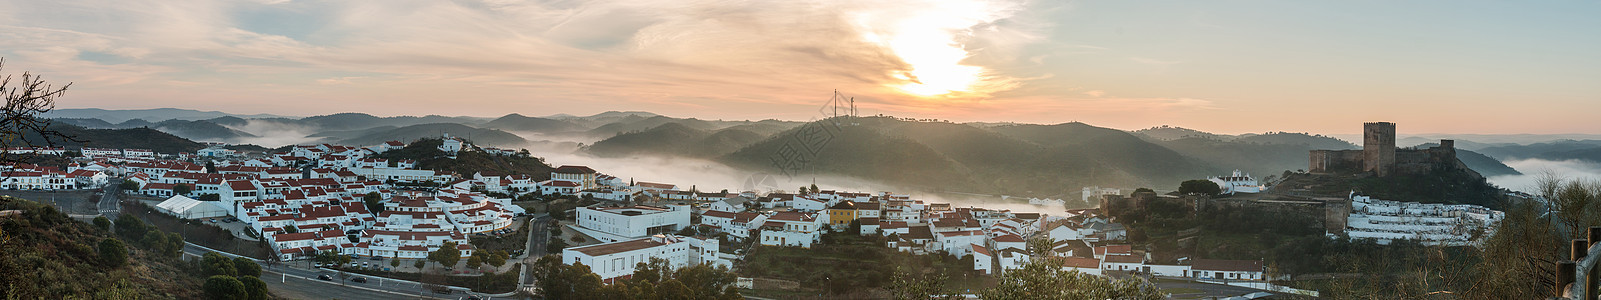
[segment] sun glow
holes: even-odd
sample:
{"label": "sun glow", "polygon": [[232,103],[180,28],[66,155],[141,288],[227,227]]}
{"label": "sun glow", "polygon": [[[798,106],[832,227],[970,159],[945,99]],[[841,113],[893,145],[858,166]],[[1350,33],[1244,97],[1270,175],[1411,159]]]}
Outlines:
{"label": "sun glow", "polygon": [[[928,97],[972,91],[984,78],[985,68],[963,64],[964,60],[971,56],[963,43],[959,42],[960,38],[971,36],[971,27],[991,22],[997,18],[997,9],[984,2],[941,1],[933,4],[926,10],[897,20],[884,27],[863,26],[872,29],[864,36],[867,40],[882,45],[908,66],[890,75],[902,81],[889,85],[907,94]],[[865,25],[867,20],[863,19],[861,23]]]}

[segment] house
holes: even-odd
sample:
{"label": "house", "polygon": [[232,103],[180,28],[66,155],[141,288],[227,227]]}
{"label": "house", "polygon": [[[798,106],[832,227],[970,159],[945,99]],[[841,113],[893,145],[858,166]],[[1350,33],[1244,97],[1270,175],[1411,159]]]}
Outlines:
{"label": "house", "polygon": [[1258,260],[1230,260],[1196,259],[1191,266],[1194,277],[1199,278],[1236,280],[1264,280],[1265,267],[1262,261]]}
{"label": "house", "polygon": [[824,225],[815,213],[788,211],[771,214],[760,228],[761,244],[769,246],[792,246],[806,248],[810,248],[812,244],[820,241],[822,226]]}
{"label": "house", "polygon": [[848,226],[850,222],[856,220],[857,216],[857,208],[855,202],[847,201],[843,201],[828,208],[827,212],[829,216],[829,224],[835,231],[842,230]]}
{"label": "house", "polygon": [[576,220],[577,224],[571,228],[603,241],[610,242],[637,239],[659,234],[676,232],[691,225],[691,209],[687,206],[679,205],[657,206],[635,205],[633,206],[611,207],[594,206],[577,208]]}
{"label": "house", "polygon": [[538,186],[541,194],[548,195],[576,195],[580,189],[581,184],[576,182],[568,181],[547,180],[539,183]]}
{"label": "house", "polygon": [[1239,170],[1234,170],[1230,176],[1220,177],[1209,177],[1208,180],[1216,184],[1220,187],[1222,194],[1249,193],[1259,193],[1266,189],[1255,178],[1248,174],[1243,173]]}
{"label": "house", "polygon": [[563,181],[576,183],[579,191],[597,187],[596,179],[598,172],[586,166],[580,166],[564,165],[552,171],[551,178],[552,181]]}
{"label": "house", "polygon": [[747,203],[751,200],[743,197],[733,197],[727,198],[712,203],[706,208],[709,210],[732,212],[736,212],[745,211],[747,208]]}
{"label": "house", "polygon": [[668,269],[677,269],[702,264],[721,265],[725,263],[718,256],[719,241],[715,239],[704,239],[663,234],[642,238],[564,249],[562,253],[563,263],[571,265],[582,264],[589,267],[590,271],[599,276],[603,283],[609,284],[617,280],[630,278],[638,264],[649,263],[652,258],[666,259]]}
{"label": "house", "polygon": [[982,274],[994,274],[992,264],[994,256],[988,249],[981,245],[975,244],[970,245],[973,255],[973,269],[978,271]]}

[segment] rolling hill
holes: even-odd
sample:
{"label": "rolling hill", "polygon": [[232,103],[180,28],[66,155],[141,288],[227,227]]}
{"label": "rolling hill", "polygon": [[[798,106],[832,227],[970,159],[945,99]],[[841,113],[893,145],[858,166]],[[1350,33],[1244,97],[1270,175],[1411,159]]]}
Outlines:
{"label": "rolling hill", "polygon": [[[1206,174],[1205,170],[1177,153],[1121,131],[1075,123],[1051,125],[1009,125],[983,129],[968,125],[942,122],[913,122],[881,117],[856,118],[857,126],[830,127],[830,120],[819,121],[780,133],[725,156],[721,160],[737,167],[778,170],[773,162],[805,161],[803,172],[866,178],[911,187],[970,192],[1049,196],[1070,193],[1088,185],[1149,186],[1156,184],[1167,185],[1182,179]],[[802,141],[800,132],[819,127],[837,131],[815,155],[805,155],[802,160],[782,160],[784,149]]]}
{"label": "rolling hill", "polygon": [[761,140],[767,136],[746,130],[733,128],[715,131],[696,129],[683,124],[674,122],[664,124],[644,131],[624,133],[604,140],[598,141],[584,149],[587,153],[603,157],[620,157],[649,154],[658,155],[671,155],[702,158],[710,158],[724,155]]}
{"label": "rolling hill", "polygon": [[522,147],[528,142],[517,135],[498,130],[476,128],[465,125],[450,123],[434,123],[407,126],[365,134],[355,137],[341,139],[336,142],[343,145],[372,145],[389,141],[398,141],[409,142],[424,138],[437,138],[445,134],[453,136],[466,138],[481,146],[492,147]]}
{"label": "rolling hill", "polygon": [[175,119],[156,123],[153,127],[165,132],[181,137],[192,140],[217,141],[223,142],[236,140],[240,138],[256,137],[255,135],[245,132],[228,128],[213,122],[204,120],[196,121],[187,121]]}
{"label": "rolling hill", "polygon": [[[205,145],[151,128],[107,129],[89,129],[67,124],[52,124],[50,128],[81,141],[56,141],[57,146],[111,148],[129,148],[150,149],[158,153],[194,152],[205,147]],[[28,138],[36,141],[43,139],[38,134],[30,134]]]}
{"label": "rolling hill", "polygon": [[675,123],[694,129],[701,130],[710,130],[715,128],[716,126],[706,121],[691,118],[689,119],[681,119],[662,116],[653,116],[646,118],[642,118],[626,117],[621,121],[610,123],[596,127],[588,131],[588,134],[595,136],[613,136],[625,133],[643,131],[660,126],[664,124]]}
{"label": "rolling hill", "polygon": [[544,133],[556,133],[577,131],[581,131],[588,128],[566,121],[553,119],[524,116],[520,114],[508,114],[484,124],[484,127],[512,131],[528,131]]}

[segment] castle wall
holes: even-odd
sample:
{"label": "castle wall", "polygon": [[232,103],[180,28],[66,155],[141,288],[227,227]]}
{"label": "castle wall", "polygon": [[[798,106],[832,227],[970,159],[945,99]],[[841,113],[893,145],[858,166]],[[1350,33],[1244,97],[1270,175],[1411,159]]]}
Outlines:
{"label": "castle wall", "polygon": [[1310,154],[1310,164],[1308,172],[1315,173],[1353,173],[1362,171],[1364,165],[1363,161],[1364,155],[1364,151],[1360,150],[1312,150]]}

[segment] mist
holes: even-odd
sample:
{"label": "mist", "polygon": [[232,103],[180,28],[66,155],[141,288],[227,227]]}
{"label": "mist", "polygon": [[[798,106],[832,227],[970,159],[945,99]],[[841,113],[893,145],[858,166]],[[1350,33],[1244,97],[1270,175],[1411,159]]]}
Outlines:
{"label": "mist", "polygon": [[572,165],[588,166],[602,173],[626,180],[672,184],[683,190],[695,189],[713,192],[726,189],[730,192],[755,191],[761,193],[777,191],[796,192],[798,188],[815,184],[821,189],[876,194],[883,192],[910,195],[912,199],[933,203],[951,203],[953,207],[975,207],[1060,215],[1066,209],[1062,204],[1042,205],[1027,204],[1027,197],[1004,200],[998,195],[978,195],[930,192],[861,178],[814,174],[784,175],[776,170],[743,170],[705,159],[651,155],[641,155],[619,158],[596,157],[582,152],[578,146],[592,144],[600,138],[584,135],[553,135],[528,132],[511,132],[531,141],[525,147],[532,155],[545,158],[545,162],[551,166]]}
{"label": "mist", "polygon": [[286,145],[300,144],[315,141],[319,138],[309,136],[317,133],[316,128],[295,124],[264,120],[248,119],[246,124],[241,126],[223,126],[233,129],[249,133],[257,137],[239,138],[229,142],[236,144],[252,144],[270,148],[274,148]]}
{"label": "mist", "polygon": [[1575,179],[1596,180],[1601,179],[1601,163],[1578,160],[1562,160],[1524,159],[1522,160],[1511,160],[1503,163],[1524,174],[1522,175],[1513,175],[1495,176],[1488,178],[1490,182],[1505,189],[1530,193],[1536,193],[1535,181],[1542,173],[1552,172],[1562,178]]}

